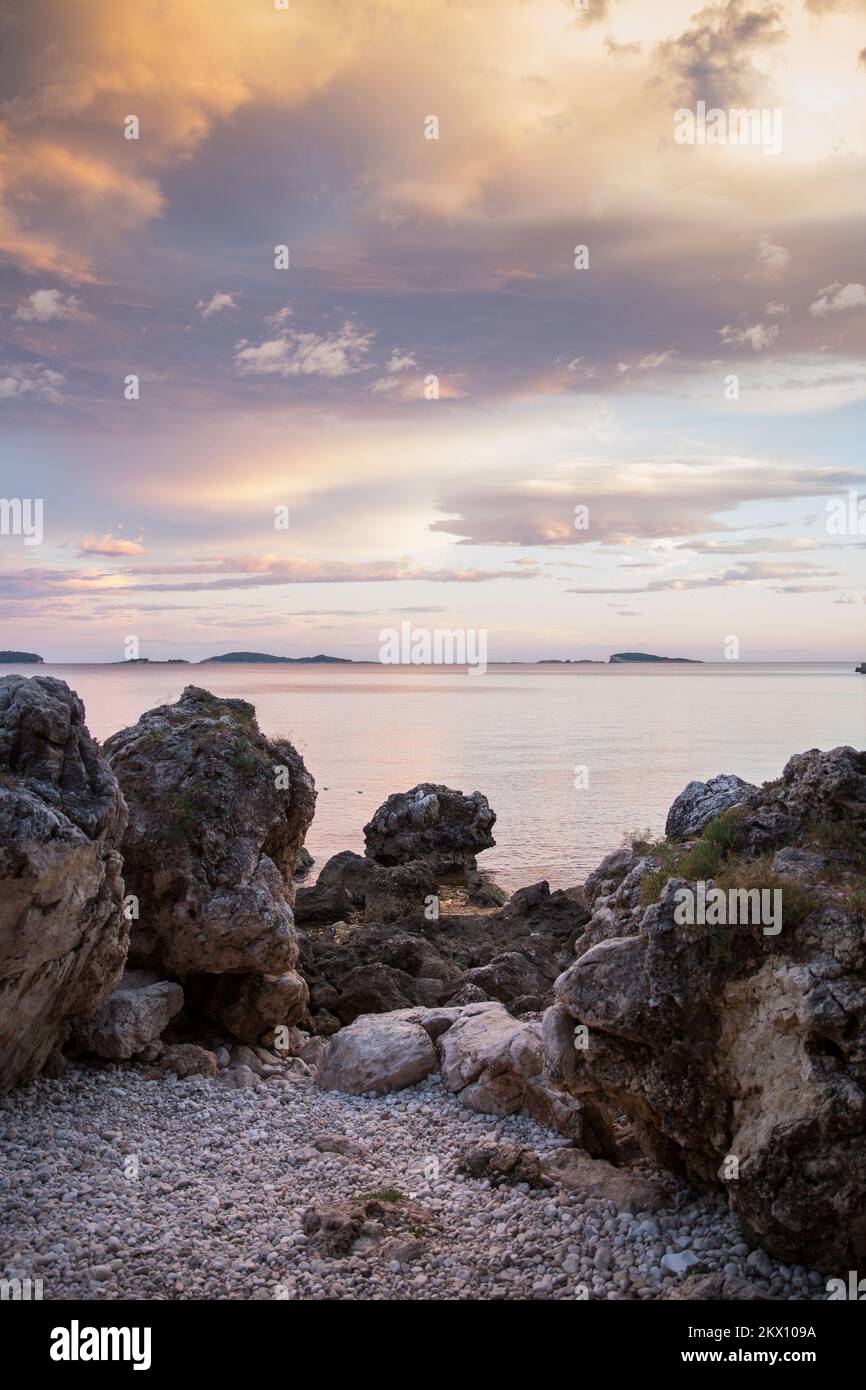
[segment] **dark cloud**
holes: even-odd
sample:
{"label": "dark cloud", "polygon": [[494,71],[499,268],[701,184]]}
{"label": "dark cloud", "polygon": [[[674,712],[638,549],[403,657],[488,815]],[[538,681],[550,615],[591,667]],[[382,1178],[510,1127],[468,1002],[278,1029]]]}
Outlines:
{"label": "dark cloud", "polygon": [[678,37],[657,44],[654,55],[659,80],[676,100],[706,100],[709,104],[727,106],[749,98],[758,84],[761,75],[752,62],[755,57],[783,42],[787,35],[782,23],[782,8],[776,4],[749,5],[747,0],[728,0],[724,3],[708,5],[693,16],[690,27]]}

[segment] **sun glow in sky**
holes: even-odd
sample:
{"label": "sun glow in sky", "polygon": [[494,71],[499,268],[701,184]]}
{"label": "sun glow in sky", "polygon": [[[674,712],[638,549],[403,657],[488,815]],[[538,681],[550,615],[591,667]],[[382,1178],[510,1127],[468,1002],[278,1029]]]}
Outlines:
{"label": "sun glow in sky", "polygon": [[[121,660],[130,633],[145,656],[199,658],[231,648],[376,659],[381,629],[412,617],[418,625],[487,628],[490,660],[604,656],[629,648],[720,660],[732,634],[744,659],[863,658],[866,524],[828,532],[828,500],[866,497],[862,444],[866,394],[866,0],[662,0],[449,0],[291,0],[287,11],[266,0],[146,0],[110,7],[98,0],[0,5],[4,101],[0,105],[0,496],[44,499],[43,543],[0,534],[0,647],[38,651],[49,660]],[[706,106],[782,111],[784,147],[676,144],[675,111]],[[575,269],[575,247],[588,247],[588,268]],[[138,399],[124,398],[127,377],[138,377]]]}

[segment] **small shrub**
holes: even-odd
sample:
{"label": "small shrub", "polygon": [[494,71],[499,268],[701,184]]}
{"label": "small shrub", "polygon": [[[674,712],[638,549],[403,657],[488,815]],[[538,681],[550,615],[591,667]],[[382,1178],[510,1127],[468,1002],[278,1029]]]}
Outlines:
{"label": "small shrub", "polygon": [[357,1199],[361,1201],[379,1201],[393,1204],[399,1202],[404,1199],[404,1194],[396,1188],[390,1187],[384,1187],[363,1194]]}

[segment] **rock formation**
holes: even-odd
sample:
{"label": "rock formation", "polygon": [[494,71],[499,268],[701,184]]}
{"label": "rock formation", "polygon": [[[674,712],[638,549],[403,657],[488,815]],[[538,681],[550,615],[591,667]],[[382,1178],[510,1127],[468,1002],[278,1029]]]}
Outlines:
{"label": "rock formation", "polygon": [[[352,855],[335,857],[322,871],[322,878],[338,858],[347,872],[305,891],[314,898],[316,917],[311,914],[311,899],[298,889],[298,919],[305,929],[301,931],[301,970],[310,987],[310,1018],[305,1025],[325,1034],[367,1012],[497,999],[515,1012],[539,1011],[552,1001],[553,981],[570,962],[574,944],[590,918],[580,893],[551,892],[545,882],[516,893],[505,909],[488,915],[443,913],[437,920],[426,920],[416,897],[397,922],[334,921],[333,914],[338,904],[342,914],[369,912],[370,902],[378,909],[381,900],[366,898],[367,886],[375,874],[398,875],[405,869],[369,869],[371,861]],[[320,930],[305,930],[318,920]]]}
{"label": "rock formation", "polygon": [[291,1023],[303,1011],[307,990],[294,971],[298,950],[291,904],[295,863],[315,807],[314,783],[297,751],[287,741],[268,741],[259,730],[252,705],[240,700],[222,700],[199,688],[187,687],[177,703],[147,711],[135,726],[112,736],[105,749],[131,810],[122,848],[128,891],[137,896],[139,916],[133,925],[129,963],[190,981],[189,996],[205,1013],[231,1028],[239,1018],[238,1035],[247,1038],[253,1026]]}
{"label": "rock formation", "polygon": [[443,785],[422,783],[407,792],[390,795],[364,828],[366,852],[369,857],[386,866],[408,863],[413,860],[424,860],[440,875],[477,868],[475,855],[496,844],[491,833],[496,818],[485,797],[477,791],[467,795]]}
{"label": "rock formation", "polygon": [[753,785],[733,774],[721,774],[705,782],[691,781],[673,802],[667,816],[665,831],[667,837],[674,840],[687,840],[698,836],[709,822],[744,799],[748,794],[757,790]]}
{"label": "rock formation", "polygon": [[368,858],[346,851],[332,857],[323,867],[316,883],[309,888],[299,887],[296,893],[296,919],[299,924],[326,924],[339,920],[353,911],[361,911],[366,921],[387,922],[402,920],[422,914],[427,900],[437,894],[437,878],[429,863],[416,861],[385,867]]}
{"label": "rock formation", "polygon": [[128,943],[128,924],[123,909],[123,885],[119,847],[126,823],[126,808],[115,777],[86,728],[83,704],[65,683],[52,677],[0,677],[0,1089],[29,1080],[38,1074],[72,1016],[91,1012],[111,989],[121,974]]}
{"label": "rock formation", "polygon": [[[866,754],[839,748],[791,757],[779,781],[753,791],[725,816],[724,836],[710,822],[697,844],[686,850],[670,845],[612,855],[586,883],[594,914],[577,948],[577,959],[556,983],[557,1004],[543,1018],[547,1077],[568,1092],[625,1112],[645,1152],[662,1165],[682,1170],[699,1185],[721,1187],[749,1237],[780,1257],[848,1269],[866,1254]],[[760,921],[714,926],[684,921],[678,893],[702,877],[728,894],[744,889],[781,890],[782,930],[767,935]]]}
{"label": "rock formation", "polygon": [[183,990],[179,984],[159,979],[157,973],[145,971],[129,971],[124,973],[116,989],[103,1000],[91,1014],[74,1021],[71,1032],[72,1045],[84,1051],[107,1059],[126,1060],[143,1053],[159,1039],[170,1021],[182,1009],[184,1001]]}
{"label": "rock formation", "polygon": [[613,1157],[617,1151],[612,1128],[600,1110],[589,1101],[577,1103],[550,1084],[544,1074],[540,1023],[522,1022],[511,1017],[499,1003],[487,1001],[461,1007],[404,1009],[359,1017],[328,1040],[316,1077],[319,1088],[359,1094],[382,1094],[412,1086],[440,1068],[443,1085],[468,1108],[484,1114],[504,1116],[522,1112],[559,1131],[589,1153]]}

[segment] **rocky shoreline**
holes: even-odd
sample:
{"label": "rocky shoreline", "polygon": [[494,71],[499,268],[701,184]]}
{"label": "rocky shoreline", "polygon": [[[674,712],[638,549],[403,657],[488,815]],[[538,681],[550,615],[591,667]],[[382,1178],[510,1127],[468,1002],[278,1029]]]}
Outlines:
{"label": "rocky shoreline", "polygon": [[304,839],[315,812],[314,780],[291,743],[262,735],[252,706],[193,687],[98,747],[88,734],[81,701],[54,677],[0,677],[0,1088],[1,1278],[44,1278],[46,1298],[826,1298],[827,1277],[845,1275],[866,1252],[866,754],[847,748],[794,755],[777,781],[758,789],[731,774],[687,786],[670,811],[664,841],[636,837],[573,890],[534,884],[508,897],[477,867],[497,819],[483,795],[426,783],[388,798],[365,828],[365,855],[336,854],[307,888]]}

